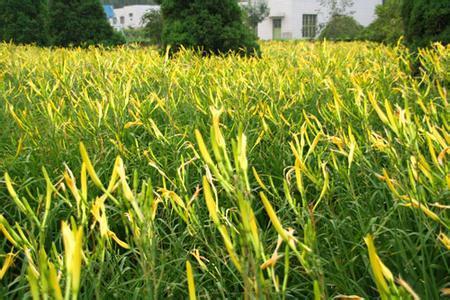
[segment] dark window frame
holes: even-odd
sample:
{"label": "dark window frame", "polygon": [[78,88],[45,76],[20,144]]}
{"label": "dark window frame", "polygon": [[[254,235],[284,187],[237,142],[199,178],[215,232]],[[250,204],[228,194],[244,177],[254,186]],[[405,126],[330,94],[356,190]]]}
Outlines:
{"label": "dark window frame", "polygon": [[302,17],[302,37],[305,38],[314,38],[317,36],[318,28],[318,21],[317,23],[318,15],[316,14],[303,14]]}

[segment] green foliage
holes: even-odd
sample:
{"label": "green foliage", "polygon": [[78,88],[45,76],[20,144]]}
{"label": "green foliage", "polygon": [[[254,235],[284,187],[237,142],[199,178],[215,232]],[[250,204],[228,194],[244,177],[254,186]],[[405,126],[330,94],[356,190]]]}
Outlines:
{"label": "green foliage", "polygon": [[364,31],[363,37],[368,40],[379,42],[388,43],[396,43],[401,37],[404,33],[403,22],[401,15],[402,5],[402,0],[386,0],[384,4],[376,6],[376,11],[377,19],[368,26]]}
{"label": "green foliage", "polygon": [[46,0],[0,0],[0,40],[9,42],[10,41],[20,44],[26,44],[35,43],[39,45],[45,45],[48,41],[48,35],[46,27]]}
{"label": "green foliage", "polygon": [[334,15],[322,31],[318,39],[339,40],[353,40],[359,38],[362,32],[364,27],[356,21],[353,17],[344,15]]}
{"label": "green foliage", "polygon": [[[44,299],[50,299],[55,285],[70,288],[70,256],[74,256],[61,225],[64,220],[74,232],[83,230],[79,299],[188,299],[185,260],[191,261],[198,299],[337,299],[349,294],[371,299],[407,300],[397,283],[406,281],[421,299],[441,299],[440,290],[450,283],[450,243],[443,243],[450,234],[449,198],[450,177],[448,93],[441,83],[449,76],[450,47],[434,46],[417,54],[423,63],[418,79],[412,77],[407,60],[411,53],[401,45],[390,47],[373,43],[352,43],[263,42],[264,57],[257,59],[235,56],[211,56],[206,59],[185,50],[169,61],[151,49],[46,49],[0,44],[0,264],[0,299],[30,299],[32,283]],[[242,272],[232,263],[230,252],[236,256]],[[83,156],[78,146],[82,140],[88,155]],[[229,252],[223,239],[227,234],[229,239]],[[12,265],[5,264],[7,256],[14,259]],[[379,294],[375,285],[386,287]],[[54,276],[48,276],[53,264]],[[118,155],[123,161],[113,163]]]}
{"label": "green foliage", "polygon": [[450,42],[450,0],[415,0],[413,1],[403,1],[402,13],[405,29],[405,35],[406,41],[412,48],[425,47],[430,45],[430,43],[439,41],[445,43],[445,44]]}
{"label": "green foliage", "polygon": [[49,4],[49,28],[53,45],[66,47],[69,46],[84,46],[101,44],[106,45],[116,45],[124,42],[123,36],[115,32],[106,19],[103,8],[98,0],[75,0],[71,1],[61,0],[51,0]]}
{"label": "green foliage", "polygon": [[348,15],[352,13],[352,11],[348,10],[352,8],[354,4],[354,0],[320,0],[320,5],[328,10],[330,17],[332,17],[336,15]]}
{"label": "green foliage", "polygon": [[270,12],[269,6],[268,6],[267,2],[263,1],[259,1],[255,3],[249,1],[248,5],[244,6],[244,11],[246,12],[247,22],[248,22],[250,27],[256,30],[258,24],[264,20],[265,18],[269,16]]}
{"label": "green foliage", "polygon": [[161,43],[163,28],[163,19],[161,11],[157,10],[152,10],[148,12],[143,16],[143,22],[146,24],[144,29],[146,37],[148,37],[153,44],[160,45]]}
{"label": "green foliage", "polygon": [[124,29],[122,32],[124,36],[127,43],[137,43],[141,45],[151,44],[152,42],[147,36],[145,29],[141,28],[134,28],[130,29]]}
{"label": "green foliage", "polygon": [[213,53],[215,54],[232,52],[251,55],[259,52],[259,46],[256,41],[256,37],[243,22],[243,13],[236,0],[194,0],[190,1],[182,0],[165,0],[162,4],[161,8],[164,19],[164,26],[162,38],[162,46],[165,48],[170,45],[172,52],[178,51],[183,47],[196,49],[208,54]]}

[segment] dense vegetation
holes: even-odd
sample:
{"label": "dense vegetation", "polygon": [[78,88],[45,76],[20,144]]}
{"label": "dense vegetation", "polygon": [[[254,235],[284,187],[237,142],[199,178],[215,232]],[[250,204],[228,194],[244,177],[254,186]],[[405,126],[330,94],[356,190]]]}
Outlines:
{"label": "dense vegetation", "polygon": [[46,45],[48,42],[48,36],[46,28],[46,24],[47,12],[46,1],[42,0],[0,0],[0,40],[22,44],[29,44],[34,43],[40,45]]}
{"label": "dense vegetation", "polygon": [[115,32],[107,20],[102,6],[98,0],[76,0],[72,1],[60,0],[52,0],[48,1],[38,0],[0,0],[0,40],[20,44],[36,44],[42,46],[83,46],[103,44],[104,45],[117,45],[125,42],[122,34]]}
{"label": "dense vegetation", "polygon": [[424,299],[440,299],[440,289],[449,288],[450,276],[449,204],[450,194],[450,147],[448,94],[450,47],[437,46],[419,52],[423,66],[417,78],[410,75],[407,50],[400,46],[395,48],[369,43],[277,43],[263,44],[263,59],[234,56],[201,57],[185,51],[170,60],[149,49],[47,49],[0,44],[0,258],[0,295],[5,299],[45,299],[46,295],[61,298],[101,299],[184,298],[197,296],[203,299],[261,297],[298,299],[329,298],[340,295],[359,295],[369,299],[412,299],[413,290]]}
{"label": "dense vegetation", "polygon": [[404,34],[404,26],[403,21],[401,16],[402,8],[402,0],[386,0],[383,5],[378,5],[376,8],[376,19],[368,27],[364,29],[363,37],[369,40],[379,42],[394,44],[398,42]]}
{"label": "dense vegetation", "polygon": [[413,1],[403,1],[402,16],[404,23],[406,41],[412,48],[425,47],[429,46],[431,42],[437,42],[450,43],[450,0],[417,0]]}
{"label": "dense vegetation", "polygon": [[163,0],[161,7],[164,22],[161,40],[164,49],[170,45],[172,52],[176,52],[183,48],[189,48],[199,50],[206,54],[214,53],[214,54],[231,52],[252,55],[259,52],[259,46],[256,41],[256,35],[244,24],[243,13],[236,0],[195,0],[191,1],[179,0]]}
{"label": "dense vegetation", "polygon": [[364,27],[356,21],[353,17],[344,15],[333,15],[329,21],[321,32],[319,38],[319,39],[338,40],[354,40],[360,38],[363,31]]}
{"label": "dense vegetation", "polygon": [[102,44],[106,45],[111,44],[113,45],[122,43],[122,36],[114,31],[107,20],[103,8],[98,0],[74,0],[70,1],[62,0],[51,0],[49,3],[49,28],[52,44],[58,46],[72,46],[93,45]]}

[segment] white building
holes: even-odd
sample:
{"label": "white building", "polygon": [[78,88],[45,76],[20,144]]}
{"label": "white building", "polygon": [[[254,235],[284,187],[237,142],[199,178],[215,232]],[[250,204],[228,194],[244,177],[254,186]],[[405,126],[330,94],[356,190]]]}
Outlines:
{"label": "white building", "polygon": [[159,10],[161,6],[157,5],[131,5],[120,8],[114,9],[115,17],[112,23],[114,27],[118,26],[122,29],[132,29],[141,28],[145,25],[142,20],[142,18],[146,12],[153,10]]}
{"label": "white building", "polygon": [[[328,22],[331,13],[325,7],[321,6],[321,0],[266,0],[271,12],[268,17],[258,25],[258,34],[259,38],[264,40],[279,39],[308,39],[316,37],[319,32],[319,28]],[[366,26],[370,24],[376,17],[375,12],[375,7],[383,2],[383,0],[354,0],[354,5],[347,10],[353,14],[351,14],[361,25]],[[263,0],[252,0],[255,1],[265,1]]]}
{"label": "white building", "polygon": [[108,21],[112,27],[116,30],[120,30],[123,28],[118,24],[117,19],[114,11],[114,7],[111,5],[103,5],[103,8]]}

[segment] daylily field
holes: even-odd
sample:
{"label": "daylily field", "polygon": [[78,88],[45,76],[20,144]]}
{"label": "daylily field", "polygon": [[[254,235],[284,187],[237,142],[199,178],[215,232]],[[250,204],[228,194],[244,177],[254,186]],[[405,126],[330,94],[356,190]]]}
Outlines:
{"label": "daylily field", "polygon": [[402,46],[386,46],[369,43],[272,42],[262,44],[263,57],[213,56],[203,58],[187,50],[169,59],[152,49],[129,46],[115,49],[56,49],[0,44],[0,299],[223,299],[331,299],[439,299],[450,292],[450,111],[448,91],[450,84],[450,46],[438,45],[419,52],[419,69],[412,64],[412,54]]}

